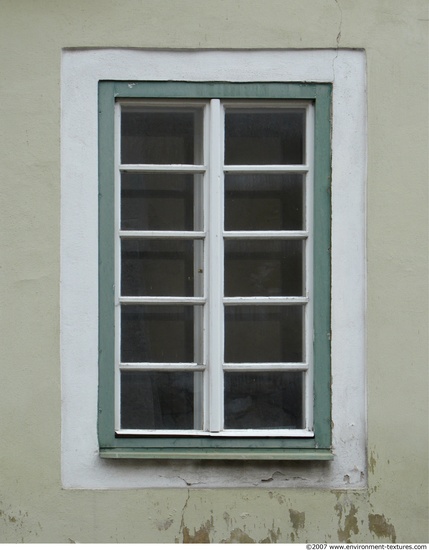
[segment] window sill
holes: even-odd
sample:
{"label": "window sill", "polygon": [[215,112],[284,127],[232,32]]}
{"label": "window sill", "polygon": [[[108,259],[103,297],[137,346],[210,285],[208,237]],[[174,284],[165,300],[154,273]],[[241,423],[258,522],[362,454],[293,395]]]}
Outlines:
{"label": "window sill", "polygon": [[184,449],[167,450],[154,448],[150,449],[140,449],[124,448],[122,449],[100,449],[100,457],[108,459],[188,459],[200,460],[204,459],[209,460],[286,460],[290,461],[303,460],[322,461],[331,460],[335,457],[330,450],[322,449],[266,449],[243,451],[224,449],[221,450],[203,449],[194,450]]}

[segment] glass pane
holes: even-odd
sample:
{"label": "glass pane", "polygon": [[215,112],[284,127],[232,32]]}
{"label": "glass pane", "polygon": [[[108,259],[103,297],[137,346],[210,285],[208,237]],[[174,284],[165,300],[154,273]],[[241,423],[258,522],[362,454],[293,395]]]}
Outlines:
{"label": "glass pane", "polygon": [[279,164],[304,164],[305,109],[278,109],[236,110],[227,110],[225,116],[225,164],[232,165]]}
{"label": "glass pane", "polygon": [[128,230],[183,230],[190,231],[203,229],[202,202],[202,179],[200,175],[167,173],[151,173],[141,174],[123,173],[121,180],[121,229]]}
{"label": "glass pane", "polygon": [[226,372],[225,377],[225,428],[230,429],[296,429],[303,428],[303,373],[295,372],[259,373],[250,373]]}
{"label": "glass pane", "polygon": [[121,118],[121,163],[126,164],[188,164],[201,163],[201,146],[199,142],[202,132],[202,110],[164,108],[160,107],[123,107]]}
{"label": "glass pane", "polygon": [[202,335],[202,306],[162,305],[157,306],[147,305],[122,305],[121,310],[121,362],[200,362],[202,342],[196,342],[194,335],[194,317],[200,326],[196,326],[196,332]]}
{"label": "glass pane", "polygon": [[267,240],[225,240],[225,296],[303,296],[303,242],[299,240]]}
{"label": "glass pane", "polygon": [[302,230],[304,226],[304,195],[303,176],[299,174],[225,174],[225,230],[229,231],[238,230]]}
{"label": "glass pane", "polygon": [[166,240],[162,239],[121,239],[121,259],[122,263],[121,278],[121,295],[126,296],[202,296],[203,288],[203,241],[175,239]]}
{"label": "glass pane", "polygon": [[303,306],[294,306],[225,306],[225,362],[229,363],[252,362],[302,362],[304,341],[303,332]]}
{"label": "glass pane", "polygon": [[194,425],[194,409],[196,396],[201,394],[202,390],[201,379],[201,373],[175,372],[144,372],[122,371],[121,376],[121,429],[201,429],[201,425]]}

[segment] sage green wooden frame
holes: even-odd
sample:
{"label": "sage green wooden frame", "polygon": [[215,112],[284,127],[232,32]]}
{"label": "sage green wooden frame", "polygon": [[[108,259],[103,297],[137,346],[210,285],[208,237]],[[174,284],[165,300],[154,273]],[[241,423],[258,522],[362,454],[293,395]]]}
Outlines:
{"label": "sage green wooden frame", "polygon": [[[331,409],[330,326],[331,279],[330,275],[331,219],[331,107],[332,84],[327,83],[298,83],[260,82],[242,83],[220,82],[147,82],[99,81],[99,371],[98,432],[100,456],[106,458],[146,458],[266,460],[331,460]],[[315,109],[314,200],[314,410],[314,438],[264,437],[160,436],[116,436],[114,421],[114,348],[115,342],[114,289],[114,108],[118,98],[255,99],[312,100]]]}

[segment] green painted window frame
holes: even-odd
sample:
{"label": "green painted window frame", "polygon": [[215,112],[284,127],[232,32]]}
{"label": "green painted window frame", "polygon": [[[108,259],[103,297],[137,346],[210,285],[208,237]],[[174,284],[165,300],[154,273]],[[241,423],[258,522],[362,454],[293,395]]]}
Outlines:
{"label": "green painted window frame", "polygon": [[[99,362],[98,430],[100,456],[104,458],[147,458],[265,460],[329,460],[333,458],[331,450],[331,354],[330,345],[331,323],[330,319],[331,299],[331,116],[332,83],[302,83],[254,82],[242,83],[220,82],[146,82],[100,81],[98,90],[99,110]],[[314,385],[313,392],[314,438],[274,437],[150,436],[116,436],[114,421],[115,332],[114,327],[114,191],[114,149],[115,145],[114,116],[115,102],[120,98],[183,99],[256,99],[311,100],[314,105],[314,259]]]}

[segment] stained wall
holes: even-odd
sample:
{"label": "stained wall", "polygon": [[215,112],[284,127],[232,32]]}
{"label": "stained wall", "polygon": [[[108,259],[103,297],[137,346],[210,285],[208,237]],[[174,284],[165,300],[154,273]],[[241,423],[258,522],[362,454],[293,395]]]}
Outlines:
{"label": "stained wall", "polygon": [[[316,3],[309,0],[181,0],[74,0],[0,0],[0,166],[1,174],[0,259],[1,362],[0,409],[0,542],[346,542],[427,542],[428,492],[427,276],[428,98],[428,3],[420,0],[322,0]],[[257,49],[357,48],[366,50],[368,115],[366,372],[367,376],[368,457],[367,488],[356,490],[277,488],[276,479],[288,478],[288,465],[268,473],[258,488],[202,488],[184,483],[181,489],[63,490],[61,480],[60,303],[60,115],[61,55],[63,48],[104,48]]]}

